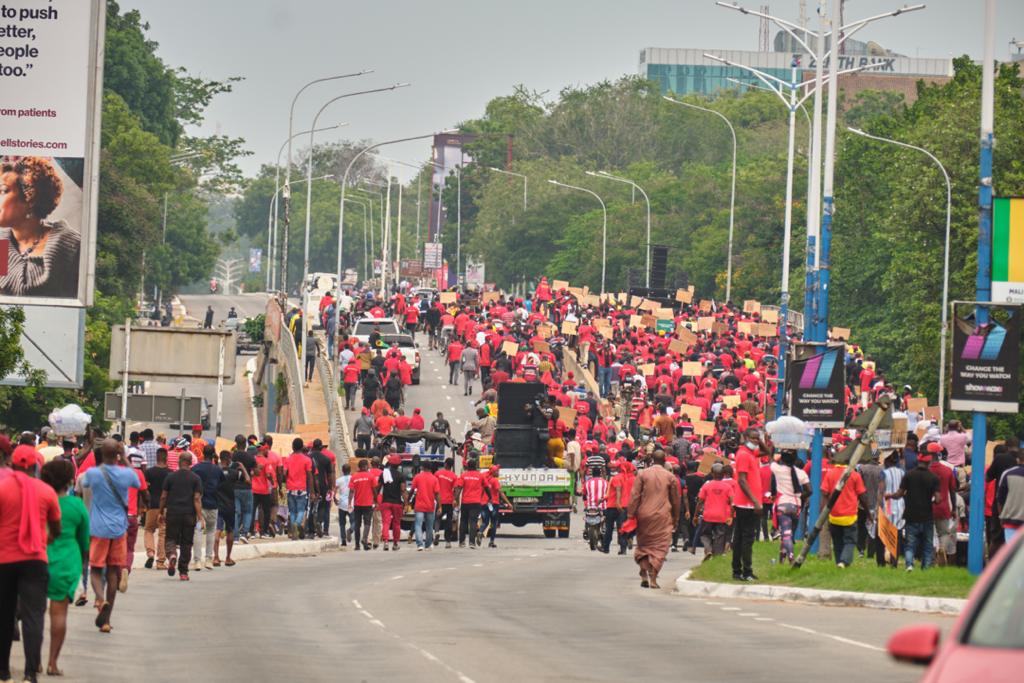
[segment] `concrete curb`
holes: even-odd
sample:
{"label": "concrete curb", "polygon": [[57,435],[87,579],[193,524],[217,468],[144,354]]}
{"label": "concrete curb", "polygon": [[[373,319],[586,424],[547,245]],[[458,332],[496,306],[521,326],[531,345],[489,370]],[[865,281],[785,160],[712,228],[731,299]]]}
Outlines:
{"label": "concrete curb", "polygon": [[[332,539],[322,539],[272,542],[251,544],[234,543],[232,554],[232,559],[239,561],[258,559],[262,557],[303,556],[317,555],[330,550],[337,548],[338,542],[336,538]],[[137,569],[143,568],[147,558],[144,552],[135,551],[132,568]],[[225,551],[223,542],[220,550]]]}
{"label": "concrete curb", "polygon": [[922,613],[938,613],[948,615],[959,615],[968,601],[961,599],[815,589],[798,587],[757,584],[729,584],[691,580],[689,570],[676,580],[676,594],[689,597],[736,598],[798,602],[830,606],[859,607],[878,609],[899,610]]}

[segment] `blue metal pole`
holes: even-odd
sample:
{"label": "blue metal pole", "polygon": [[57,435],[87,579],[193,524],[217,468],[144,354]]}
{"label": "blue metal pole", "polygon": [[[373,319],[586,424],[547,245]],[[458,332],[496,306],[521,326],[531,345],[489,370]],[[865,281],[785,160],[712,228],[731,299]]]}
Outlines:
{"label": "blue metal pole", "polygon": [[[979,220],[976,286],[976,301],[981,302],[991,301],[991,272],[994,118],[994,42],[995,0],[986,0],[985,11],[985,31],[981,102]],[[987,415],[981,412],[974,412],[972,422],[972,471],[970,491],[968,559],[968,569],[974,575],[981,574],[984,564],[984,510],[985,494],[984,467],[987,438]],[[988,322],[988,309],[983,306],[975,306],[976,325],[982,325]]]}

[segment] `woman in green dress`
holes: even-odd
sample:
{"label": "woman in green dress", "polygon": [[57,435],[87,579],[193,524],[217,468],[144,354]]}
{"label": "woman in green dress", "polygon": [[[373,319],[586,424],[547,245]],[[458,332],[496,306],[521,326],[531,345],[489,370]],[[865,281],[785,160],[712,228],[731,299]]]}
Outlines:
{"label": "woman in green dress", "polygon": [[62,458],[57,458],[43,466],[40,478],[58,493],[61,512],[61,535],[48,545],[49,578],[48,591],[51,627],[49,655],[47,674],[53,676],[63,675],[57,664],[66,633],[68,604],[73,599],[82,574],[83,562],[88,556],[90,540],[88,511],[80,498],[67,495],[69,487],[74,482],[75,468],[71,462]]}

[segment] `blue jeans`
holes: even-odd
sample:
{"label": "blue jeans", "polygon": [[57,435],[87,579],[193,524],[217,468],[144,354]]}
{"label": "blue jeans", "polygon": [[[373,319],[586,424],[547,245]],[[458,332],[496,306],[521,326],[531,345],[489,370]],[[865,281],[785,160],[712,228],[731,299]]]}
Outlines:
{"label": "blue jeans", "polygon": [[1004,527],[1003,530],[1005,543],[1009,543],[1017,532],[1019,528],[1010,528]]}
{"label": "blue jeans", "polygon": [[424,547],[428,548],[433,545],[434,535],[434,528],[435,512],[422,512],[416,511],[414,518],[414,534],[417,547]]}
{"label": "blue jeans", "polygon": [[238,538],[240,531],[248,535],[251,531],[253,516],[253,494],[251,489],[237,489],[234,491],[235,501],[235,537]]}
{"label": "blue jeans", "polygon": [[603,398],[609,395],[611,390],[611,368],[609,367],[598,366],[598,381],[600,393]]}
{"label": "blue jeans", "polygon": [[308,493],[305,491],[289,491],[287,495],[289,518],[289,523],[297,526],[301,526],[305,518],[308,501]]}
{"label": "blue jeans", "polygon": [[905,525],[905,562],[907,567],[912,567],[918,546],[922,548],[922,569],[927,569],[932,565],[933,555],[933,547],[932,543],[934,526],[933,522],[922,522],[916,523],[907,521]]}

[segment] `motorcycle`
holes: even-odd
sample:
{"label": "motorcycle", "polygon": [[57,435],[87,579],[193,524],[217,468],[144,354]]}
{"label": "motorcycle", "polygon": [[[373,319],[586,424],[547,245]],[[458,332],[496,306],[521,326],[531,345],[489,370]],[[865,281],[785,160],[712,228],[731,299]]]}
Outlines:
{"label": "motorcycle", "polygon": [[585,535],[591,550],[594,551],[602,544],[604,518],[604,514],[601,509],[593,507],[588,507],[584,509]]}

